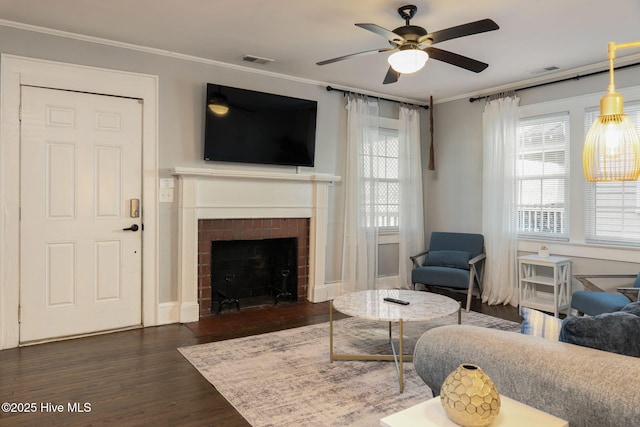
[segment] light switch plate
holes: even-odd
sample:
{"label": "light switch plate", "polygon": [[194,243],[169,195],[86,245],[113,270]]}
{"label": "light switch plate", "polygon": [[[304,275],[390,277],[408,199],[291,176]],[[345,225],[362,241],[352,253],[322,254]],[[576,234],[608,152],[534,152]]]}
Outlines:
{"label": "light switch plate", "polygon": [[160,178],[160,180],[159,185],[161,189],[169,189],[169,188],[173,189],[175,186],[175,179],[173,178]]}
{"label": "light switch plate", "polygon": [[161,188],[159,191],[159,202],[173,202],[174,198],[174,192],[173,188]]}

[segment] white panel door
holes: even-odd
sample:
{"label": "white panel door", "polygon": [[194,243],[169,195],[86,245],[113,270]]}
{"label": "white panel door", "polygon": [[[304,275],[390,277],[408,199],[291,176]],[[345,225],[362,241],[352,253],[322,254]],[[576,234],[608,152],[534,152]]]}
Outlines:
{"label": "white panel door", "polygon": [[130,200],[141,199],[141,175],[142,107],[138,100],[59,90],[22,86],[22,105],[20,163],[21,184],[20,259],[20,342],[24,343],[141,325],[142,258],[141,250],[142,220],[131,216]]}

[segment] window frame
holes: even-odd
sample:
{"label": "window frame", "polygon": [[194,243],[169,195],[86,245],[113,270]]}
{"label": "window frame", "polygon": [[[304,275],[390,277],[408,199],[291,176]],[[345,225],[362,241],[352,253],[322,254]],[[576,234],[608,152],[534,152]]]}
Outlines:
{"label": "window frame", "polygon": [[[571,174],[569,183],[571,191],[570,198],[570,217],[569,240],[565,242],[531,238],[522,236],[518,236],[518,251],[537,253],[544,241],[554,255],[572,256],[584,258],[636,263],[638,258],[638,247],[618,245],[589,243],[585,241],[585,188],[586,182],[582,169],[582,153],[586,135],[583,130],[584,126],[585,109],[599,104],[601,98],[606,91],[597,88],[595,93],[551,100],[519,106],[519,117],[524,117],[547,114],[565,110],[570,112],[571,139],[570,144],[572,155],[570,159]],[[618,89],[628,103],[640,99],[640,86],[633,86]]]}
{"label": "window frame", "polygon": [[[378,139],[383,134],[391,132],[398,140],[398,145],[399,143],[399,120],[390,118],[380,117],[378,124],[378,133],[377,131]],[[380,235],[397,235],[399,232],[399,219],[400,215],[399,213],[400,205],[398,200],[397,207],[398,212],[397,215],[397,219],[398,225],[392,226],[377,226],[379,236]],[[391,183],[396,182],[399,187],[400,181],[399,173],[397,179],[385,178],[378,178],[374,177],[368,178],[362,178],[366,180],[374,180],[377,182]],[[398,155],[394,158],[399,162],[399,145],[398,147]],[[378,158],[382,156],[374,156]],[[388,156],[384,156],[384,158],[388,158]],[[385,206],[389,206],[388,202]],[[364,156],[364,153],[360,154]]]}
{"label": "window frame", "polygon": [[[640,247],[640,180],[635,181],[620,181],[608,183],[601,183],[587,182],[585,186],[585,241],[589,243],[621,246]],[[633,112],[631,119],[634,123],[638,132],[640,132],[640,99],[625,102],[625,113]],[[585,107],[585,119],[584,123],[585,133],[590,129],[591,125],[597,118],[599,114],[599,106]],[[625,220],[629,214],[639,216],[632,219],[632,226],[638,227],[638,231],[635,237],[625,237]],[[607,228],[599,226],[599,221],[607,225],[612,219],[621,221],[618,231],[614,231],[612,227]],[[611,196],[614,192],[620,195],[614,202],[619,203],[615,208],[606,205],[607,200],[613,201]],[[631,206],[626,205],[626,195],[635,199]],[[609,219],[605,218],[608,210],[611,214]],[[603,200],[602,204],[598,205],[598,200]],[[622,237],[614,235],[622,232]]]}
{"label": "window frame", "polygon": [[[518,137],[516,155],[516,186],[517,196],[516,200],[518,219],[518,236],[524,238],[565,241],[569,241],[570,215],[570,184],[571,170],[570,166],[571,152],[570,144],[571,138],[570,113],[566,111],[559,111],[549,114],[520,117],[518,128]],[[550,214],[561,212],[561,231],[557,232],[529,230],[529,231],[522,230],[521,225],[523,200],[522,189],[525,181],[536,181],[540,181],[540,203],[531,204],[531,209],[526,209],[535,217],[534,222],[548,222],[542,218],[556,216]],[[523,148],[523,127],[528,125],[543,126],[559,121],[566,129],[564,141],[555,143],[546,143],[544,132],[539,147]],[[546,183],[555,180],[563,181],[562,190],[564,197],[560,207],[545,207],[543,200],[543,193]],[[523,154],[541,153],[542,160],[539,173],[518,173],[524,163]],[[563,152],[564,164],[564,172],[558,173],[546,173],[544,168],[547,163],[545,154]]]}

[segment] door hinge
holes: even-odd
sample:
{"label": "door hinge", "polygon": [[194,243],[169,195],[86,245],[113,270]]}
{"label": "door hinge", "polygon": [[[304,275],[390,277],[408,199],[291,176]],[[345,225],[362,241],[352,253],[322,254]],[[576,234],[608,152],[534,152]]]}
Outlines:
{"label": "door hinge", "polygon": [[18,322],[21,323],[22,315],[22,310],[20,305],[18,308]]}
{"label": "door hinge", "polygon": [[19,121],[22,121],[23,108],[21,104],[19,107]]}

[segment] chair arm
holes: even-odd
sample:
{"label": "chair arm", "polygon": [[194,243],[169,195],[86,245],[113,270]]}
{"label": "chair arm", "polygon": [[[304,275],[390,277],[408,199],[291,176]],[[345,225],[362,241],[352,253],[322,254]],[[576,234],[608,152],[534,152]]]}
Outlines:
{"label": "chair arm", "polygon": [[589,280],[589,278],[633,278],[637,277],[637,274],[601,274],[597,275],[574,275],[573,277],[581,283],[585,289],[592,291],[603,292],[605,291],[596,285],[596,284]]}
{"label": "chair arm", "polygon": [[486,254],[479,254],[479,255],[469,260],[469,265],[471,265],[475,264],[480,261],[486,258]]}
{"label": "chair arm", "polygon": [[619,287],[621,288],[617,288],[617,293],[618,292],[629,298],[631,302],[635,302],[638,301],[638,297],[640,292],[640,288],[632,287]]}
{"label": "chair arm", "polygon": [[419,258],[428,254],[429,250],[426,250],[422,252],[412,256],[410,256],[410,260],[411,260],[415,268],[417,268],[421,267],[421,265],[418,261],[418,257]]}

